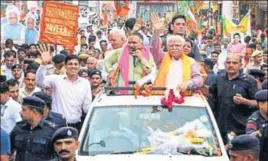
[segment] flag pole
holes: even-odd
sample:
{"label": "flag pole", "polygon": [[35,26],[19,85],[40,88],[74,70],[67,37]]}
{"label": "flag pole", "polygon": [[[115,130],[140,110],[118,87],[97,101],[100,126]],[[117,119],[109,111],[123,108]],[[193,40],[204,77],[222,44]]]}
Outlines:
{"label": "flag pole", "polygon": [[223,28],[224,30],[223,26],[224,28],[223,23],[223,16],[222,12],[223,6],[223,0],[221,0],[220,10],[219,8],[220,12],[219,10],[219,17],[221,28],[221,35],[220,36],[222,41],[224,37],[223,34]]}

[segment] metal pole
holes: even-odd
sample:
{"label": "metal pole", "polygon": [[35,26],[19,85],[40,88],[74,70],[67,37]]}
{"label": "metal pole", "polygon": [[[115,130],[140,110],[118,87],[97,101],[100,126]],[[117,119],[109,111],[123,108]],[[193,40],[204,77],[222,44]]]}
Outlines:
{"label": "metal pole", "polygon": [[211,15],[210,11],[211,5],[211,1],[209,0],[209,12],[208,17],[209,15],[208,20],[208,27],[209,29],[211,18],[211,17],[210,13]]}

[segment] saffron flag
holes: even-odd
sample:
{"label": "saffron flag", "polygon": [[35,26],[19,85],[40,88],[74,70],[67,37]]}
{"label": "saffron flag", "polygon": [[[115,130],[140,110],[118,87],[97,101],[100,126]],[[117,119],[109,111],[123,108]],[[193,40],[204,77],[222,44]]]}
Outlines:
{"label": "saffron flag", "polygon": [[188,6],[187,9],[185,13],[183,14],[185,15],[187,24],[189,24],[192,30],[197,31],[198,25],[196,20],[192,12]]}
{"label": "saffron flag", "polygon": [[129,6],[129,1],[114,1],[114,4],[116,16],[123,17],[127,17],[128,15],[129,9],[130,11]]}

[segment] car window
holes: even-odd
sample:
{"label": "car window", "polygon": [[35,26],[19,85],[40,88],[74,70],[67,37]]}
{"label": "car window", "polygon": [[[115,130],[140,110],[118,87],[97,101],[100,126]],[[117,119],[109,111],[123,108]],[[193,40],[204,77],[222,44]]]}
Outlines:
{"label": "car window", "polygon": [[79,151],[80,155],[91,155],[126,152],[149,154],[172,154],[176,155],[181,154],[196,154],[210,156],[214,155],[219,150],[219,146],[216,138],[215,131],[205,108],[200,107],[180,106],[174,106],[172,113],[160,106],[147,106],[127,106],[95,107],[90,117],[90,120],[87,126],[86,132],[82,141],[82,145]]}

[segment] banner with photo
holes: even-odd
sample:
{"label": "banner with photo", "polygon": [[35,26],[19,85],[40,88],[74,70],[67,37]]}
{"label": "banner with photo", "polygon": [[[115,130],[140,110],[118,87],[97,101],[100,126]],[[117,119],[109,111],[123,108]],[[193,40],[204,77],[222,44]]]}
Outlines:
{"label": "banner with photo", "polygon": [[[14,3],[8,3],[4,5],[6,7],[2,8],[1,6],[1,43],[3,43],[8,39],[12,39],[15,44],[19,44],[26,43],[28,44],[37,43],[37,42],[39,38],[39,31],[38,33],[39,24],[38,22],[40,18],[40,9],[37,4],[38,3],[31,3],[24,1],[26,2],[21,2],[20,4]],[[27,14],[27,10],[29,11]]]}
{"label": "banner with photo", "polygon": [[54,2],[46,1],[44,4],[42,18],[41,16],[40,31],[40,41],[43,42],[50,43],[56,45],[61,45],[65,47],[67,49],[72,52],[73,51],[77,41],[78,20],[79,12],[79,7],[76,5],[68,4],[60,2]]}

